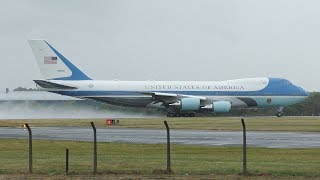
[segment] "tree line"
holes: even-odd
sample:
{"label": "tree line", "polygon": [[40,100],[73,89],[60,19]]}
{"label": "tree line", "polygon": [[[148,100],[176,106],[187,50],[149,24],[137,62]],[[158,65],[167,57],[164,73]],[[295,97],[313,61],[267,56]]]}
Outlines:
{"label": "tree line", "polygon": [[[285,107],[283,111],[285,116],[320,116],[320,92],[310,92],[310,96],[304,101],[290,106]],[[251,115],[264,116],[273,116],[275,115],[277,111],[277,106],[276,107],[272,108],[251,109],[245,112],[241,112],[241,110],[237,110],[230,112],[231,116],[235,115],[235,116],[243,114]]]}
{"label": "tree line", "polygon": [[[293,105],[285,107],[284,111],[284,115],[291,116],[320,116],[320,92],[310,92],[310,96],[304,101],[300,103]],[[275,108],[249,109],[235,109],[228,113],[218,114],[216,115],[221,116],[239,116],[244,115],[271,116],[275,115],[276,111],[277,111],[277,107],[273,107]],[[120,107],[111,106],[103,103],[98,105],[94,104],[96,106],[100,106],[95,108],[117,109]],[[14,91],[33,91],[36,89],[19,87],[13,90]],[[76,106],[78,102],[74,102],[71,104]],[[135,108],[127,108],[131,110],[129,111],[134,111]],[[141,112],[141,109],[137,110],[135,111]],[[148,110],[149,114],[152,110]],[[93,102],[91,101],[90,100],[89,104]],[[212,114],[213,117],[216,114]],[[83,103],[85,102],[80,102]]]}

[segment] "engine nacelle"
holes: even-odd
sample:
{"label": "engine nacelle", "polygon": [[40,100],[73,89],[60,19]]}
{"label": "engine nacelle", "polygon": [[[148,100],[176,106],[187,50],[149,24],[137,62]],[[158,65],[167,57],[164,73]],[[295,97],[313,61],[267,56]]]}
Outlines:
{"label": "engine nacelle", "polygon": [[231,103],[228,101],[216,101],[218,102],[213,102],[212,105],[212,111],[214,112],[221,113],[225,113],[230,111],[231,109]]}
{"label": "engine nacelle", "polygon": [[184,111],[195,111],[199,110],[200,106],[200,99],[196,98],[184,98],[179,102],[181,103],[180,107],[181,105],[181,110]]}

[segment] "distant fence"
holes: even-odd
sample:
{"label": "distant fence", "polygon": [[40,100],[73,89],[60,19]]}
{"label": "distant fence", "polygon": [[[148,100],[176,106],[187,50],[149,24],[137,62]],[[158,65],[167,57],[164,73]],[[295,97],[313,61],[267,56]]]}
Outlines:
{"label": "distant fence", "polygon": [[[24,124],[28,131],[29,136],[13,138],[0,138],[1,145],[0,164],[0,174],[23,173],[58,174],[95,174],[99,173],[106,174],[182,174],[186,175],[201,174],[209,175],[214,174],[258,174],[285,175],[320,176],[320,146],[316,147],[272,148],[248,146],[247,135],[258,132],[246,131],[245,119],[240,119],[239,124],[243,128],[243,132],[201,130],[196,131],[188,130],[178,130],[165,120],[162,129],[144,129],[132,128],[128,131],[121,129],[117,130],[111,129],[96,129],[95,124],[91,122],[92,129],[86,128],[57,128],[56,134],[59,140],[55,140],[43,137],[32,140],[33,135],[38,136],[32,133],[32,124]],[[277,132],[261,132],[271,134],[267,139],[263,136],[254,140],[266,143],[277,143]],[[210,145],[200,142],[207,140],[218,143],[224,140],[231,144],[214,144]],[[116,140],[108,141],[109,135],[105,135],[105,131],[114,131],[112,135]],[[290,133],[280,140],[284,142],[289,141]],[[198,141],[198,135],[206,132],[206,136]],[[297,141],[306,141],[311,140],[306,137]],[[142,135],[133,138],[133,133]],[[60,134],[62,129],[66,134]],[[197,141],[191,145],[187,143]],[[40,132],[45,137],[45,132]],[[320,135],[312,132],[310,137],[314,134]]]}

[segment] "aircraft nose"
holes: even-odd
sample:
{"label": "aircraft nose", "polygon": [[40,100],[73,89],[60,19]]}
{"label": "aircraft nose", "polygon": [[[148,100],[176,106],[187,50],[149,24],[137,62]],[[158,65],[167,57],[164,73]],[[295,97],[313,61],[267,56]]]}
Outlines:
{"label": "aircraft nose", "polygon": [[308,97],[309,95],[309,93],[305,90],[303,88],[299,87],[302,95]]}

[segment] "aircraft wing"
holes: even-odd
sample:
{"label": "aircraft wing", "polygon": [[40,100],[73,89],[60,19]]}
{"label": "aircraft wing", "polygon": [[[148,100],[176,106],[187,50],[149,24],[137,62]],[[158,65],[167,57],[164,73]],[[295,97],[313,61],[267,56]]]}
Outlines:
{"label": "aircraft wing", "polygon": [[207,98],[202,96],[185,95],[183,94],[165,93],[161,92],[142,92],[142,94],[149,95],[151,95],[156,102],[162,102],[170,104],[168,103],[173,103],[178,101],[184,98],[197,98],[203,101],[207,100]]}

